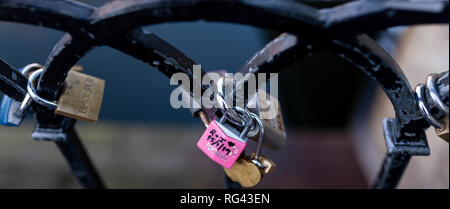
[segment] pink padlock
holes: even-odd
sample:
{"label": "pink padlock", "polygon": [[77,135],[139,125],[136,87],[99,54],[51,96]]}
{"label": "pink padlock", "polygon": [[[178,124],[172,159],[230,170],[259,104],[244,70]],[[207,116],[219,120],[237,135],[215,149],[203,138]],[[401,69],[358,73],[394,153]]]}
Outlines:
{"label": "pink padlock", "polygon": [[201,150],[210,158],[221,165],[226,168],[231,168],[242,152],[247,144],[248,140],[246,137],[246,135],[250,127],[249,126],[244,128],[243,132],[239,133],[236,129],[225,123],[226,121],[225,117],[222,117],[219,121],[217,116],[209,125],[198,142],[197,147]]}

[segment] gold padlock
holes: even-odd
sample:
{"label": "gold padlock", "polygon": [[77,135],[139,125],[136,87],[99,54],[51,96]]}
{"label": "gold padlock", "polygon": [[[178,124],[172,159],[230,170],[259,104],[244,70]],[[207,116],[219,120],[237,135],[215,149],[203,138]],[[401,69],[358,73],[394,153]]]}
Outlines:
{"label": "gold padlock", "polygon": [[[105,81],[101,79],[81,73],[82,67],[76,67],[69,71],[65,81],[64,88],[58,102],[49,101],[36,94],[34,83],[43,71],[43,69],[36,70],[30,74],[27,86],[28,94],[34,101],[42,105],[55,110],[55,114],[89,122],[97,122],[99,114],[104,92]],[[22,105],[26,106],[28,102],[24,100]]]}
{"label": "gold padlock", "polygon": [[237,182],[243,187],[252,187],[259,183],[261,179],[263,174],[262,174],[260,169],[254,164],[251,161],[248,157],[241,155],[230,169],[224,168],[224,170],[226,174],[229,178],[235,182]]}
{"label": "gold padlock", "polygon": [[242,155],[238,159],[235,163],[232,168],[228,169],[224,168],[226,175],[232,180],[239,183],[243,187],[252,187],[259,183],[265,174],[267,174],[273,171],[276,165],[273,161],[262,155],[260,156],[259,160],[265,168],[261,168],[252,162],[253,159],[255,159],[256,153],[251,153],[250,157]]}
{"label": "gold padlock", "polygon": [[441,119],[441,123],[445,126],[441,129],[435,129],[436,134],[441,138],[448,142],[449,142],[449,115],[446,115],[445,117]]}
{"label": "gold padlock", "polygon": [[99,114],[103,97],[105,82],[104,80],[75,71],[71,70],[66,78],[65,82],[65,86],[61,95],[59,99],[58,105],[55,111],[55,114],[73,118],[79,120],[90,122],[97,122]]}

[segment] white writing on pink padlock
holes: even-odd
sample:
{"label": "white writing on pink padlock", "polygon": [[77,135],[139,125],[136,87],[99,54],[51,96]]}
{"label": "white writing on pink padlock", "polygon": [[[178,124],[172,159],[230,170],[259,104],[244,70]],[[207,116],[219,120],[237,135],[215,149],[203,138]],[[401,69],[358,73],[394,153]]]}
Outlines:
{"label": "white writing on pink padlock", "polygon": [[210,158],[221,165],[226,168],[231,168],[242,152],[247,144],[248,140],[242,139],[228,130],[221,124],[215,118],[209,125],[198,142],[197,147],[201,150]]}

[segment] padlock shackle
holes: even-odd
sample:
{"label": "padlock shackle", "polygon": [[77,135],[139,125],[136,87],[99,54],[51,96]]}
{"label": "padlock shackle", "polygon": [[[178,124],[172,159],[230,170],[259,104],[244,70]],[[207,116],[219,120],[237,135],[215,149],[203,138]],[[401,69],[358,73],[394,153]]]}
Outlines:
{"label": "padlock shackle", "polygon": [[[240,138],[245,138],[253,126],[253,117],[250,112],[246,109],[235,106],[234,108],[238,114],[238,116],[242,121],[244,128],[240,134],[239,135]],[[224,113],[223,116],[219,119],[219,123],[222,124],[227,120],[231,122],[232,122],[232,119],[228,118]]]}
{"label": "padlock shackle", "polygon": [[[27,93],[24,98],[16,112],[14,114],[18,117],[23,117],[26,111],[31,103],[32,99],[30,95]],[[42,65],[37,63],[33,63],[26,65],[20,72],[26,77],[33,72],[42,68]]]}
{"label": "padlock shackle", "polygon": [[40,69],[35,71],[30,74],[27,85],[27,94],[30,95],[31,99],[37,103],[44,106],[52,109],[56,109],[57,108],[57,104],[53,102],[47,100],[41,97],[36,93],[34,85],[35,82],[39,77],[43,71],[43,68]]}
{"label": "padlock shackle", "polygon": [[26,77],[28,77],[29,74],[33,72],[42,68],[44,67],[41,64],[37,63],[32,63],[30,64],[29,64],[22,68],[21,73]]}
{"label": "padlock shackle", "polygon": [[255,120],[257,125],[258,125],[259,129],[258,144],[257,143],[256,153],[255,158],[256,156],[256,160],[259,160],[262,150],[262,148],[264,137],[264,127],[262,122],[259,117],[259,116],[254,113],[251,113],[252,119]]}
{"label": "padlock shackle", "polygon": [[239,117],[244,117],[247,120],[244,120],[245,127],[241,133],[240,136],[241,138],[246,137],[248,133],[251,129],[253,125],[253,118],[250,112],[246,109],[236,106],[235,108],[238,113],[243,114],[242,116],[240,114]]}
{"label": "padlock shackle", "polygon": [[228,120],[234,124],[239,126],[243,126],[245,125],[242,121],[242,119],[233,108],[226,102],[224,90],[225,86],[225,81],[226,77],[220,77],[216,82],[216,88],[217,90],[215,96],[215,101],[219,106],[219,108],[222,113]]}

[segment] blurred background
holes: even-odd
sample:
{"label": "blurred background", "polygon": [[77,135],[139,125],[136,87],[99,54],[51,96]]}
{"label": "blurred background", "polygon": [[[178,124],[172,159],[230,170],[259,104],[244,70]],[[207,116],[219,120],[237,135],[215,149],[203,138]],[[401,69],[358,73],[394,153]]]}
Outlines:
{"label": "blurred background", "polygon": [[[381,119],[394,116],[391,104],[379,88],[360,71],[331,52],[324,51],[301,61],[279,74],[279,96],[287,129],[288,139],[286,146],[280,150],[263,149],[263,153],[277,163],[275,171],[265,177],[255,188],[368,188],[375,178],[385,152],[384,140],[381,128]],[[191,117],[189,110],[171,108],[169,96],[174,87],[169,85],[169,79],[155,69],[127,55],[108,47],[99,47],[89,52],[78,64],[83,66],[85,73],[107,80],[99,122],[94,124],[79,122],[77,128],[81,138],[97,168],[109,188],[223,188],[222,168],[204,155],[195,145],[205,128],[199,119]],[[183,22],[156,25],[145,27],[186,54],[208,71],[223,69],[234,73],[256,52],[280,33],[237,24],[205,22]],[[54,143],[32,140],[30,136],[34,126],[34,116],[30,116],[20,127],[0,127],[0,188],[81,188]],[[378,40],[380,44],[396,58],[413,87],[424,80],[429,73],[447,71],[449,67],[449,25],[433,25],[393,28],[370,36]],[[12,23],[0,22],[0,57],[17,69],[33,62],[44,63],[53,46],[63,36],[63,32],[34,26]],[[432,154],[428,157],[413,157],[398,188],[449,188],[449,145],[434,135],[434,130],[428,130],[427,134]],[[82,1],[98,7],[108,1]],[[315,92],[329,92],[325,100]],[[331,4],[311,4],[318,7],[331,6]],[[250,149],[256,144],[249,144]],[[315,83],[320,79],[321,85]]]}

